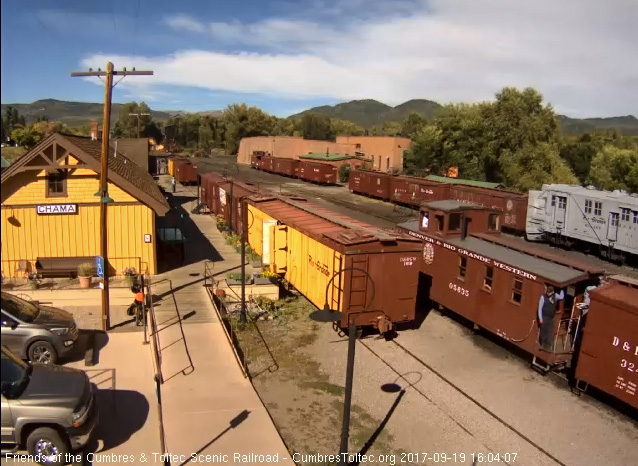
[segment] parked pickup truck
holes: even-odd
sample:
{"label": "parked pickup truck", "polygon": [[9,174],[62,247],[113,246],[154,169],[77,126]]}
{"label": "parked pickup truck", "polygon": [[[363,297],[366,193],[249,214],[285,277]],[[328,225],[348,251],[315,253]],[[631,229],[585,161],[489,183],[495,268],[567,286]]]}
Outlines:
{"label": "parked pickup truck", "polygon": [[1,431],[3,450],[5,445],[12,445],[14,453],[26,449],[31,458],[40,464],[53,465],[63,465],[67,463],[68,453],[83,448],[88,442],[98,420],[98,412],[93,392],[93,387],[84,371],[55,365],[31,364],[24,362],[7,348],[2,345],[1,364],[1,392],[2,396]]}

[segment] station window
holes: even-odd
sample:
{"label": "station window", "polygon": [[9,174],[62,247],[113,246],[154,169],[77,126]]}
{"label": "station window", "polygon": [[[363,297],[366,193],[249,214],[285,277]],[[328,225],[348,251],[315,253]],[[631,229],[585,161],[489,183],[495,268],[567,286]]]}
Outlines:
{"label": "station window", "polygon": [[628,222],[630,218],[630,209],[625,208],[621,208],[621,220],[624,221]]}
{"label": "station window", "polygon": [[514,279],[514,281],[512,291],[512,302],[517,303],[515,304],[520,304],[522,300],[522,290],[523,284],[522,280],[518,279]]}
{"label": "station window", "polygon": [[467,268],[467,258],[463,256],[459,256],[459,278],[463,278],[466,276]]}
{"label": "station window", "polygon": [[444,227],[444,216],[442,215],[436,215],[437,225],[438,232],[439,231],[443,231]]}
{"label": "station window", "polygon": [[488,229],[491,230],[498,230],[498,218],[499,218],[498,214],[489,214],[488,221]]}
{"label": "station window", "polygon": [[483,285],[483,289],[491,292],[493,280],[493,267],[487,266],[486,265]]}
{"label": "station window", "polygon": [[594,215],[600,216],[602,213],[602,202],[595,202],[594,207]]}
{"label": "station window", "polygon": [[585,203],[585,209],[584,209],[586,214],[591,214],[592,212],[592,201],[590,200],[586,200]]}
{"label": "station window", "polygon": [[457,213],[451,213],[449,216],[449,231],[452,231],[459,230],[461,226],[461,214]]}
{"label": "station window", "polygon": [[65,197],[67,194],[67,179],[66,172],[59,170],[53,173],[49,173],[47,176],[47,180],[46,197]]}

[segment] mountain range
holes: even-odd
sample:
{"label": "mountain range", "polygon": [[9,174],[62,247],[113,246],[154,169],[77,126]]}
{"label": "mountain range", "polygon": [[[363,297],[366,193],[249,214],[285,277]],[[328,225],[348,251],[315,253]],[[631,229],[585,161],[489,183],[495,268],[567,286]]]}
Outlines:
{"label": "mountain range", "polygon": [[[351,121],[366,128],[382,124],[387,121],[402,122],[412,111],[429,118],[433,117],[442,106],[438,102],[422,99],[415,99],[407,101],[395,107],[390,106],[372,99],[356,100],[331,106],[318,106],[289,117],[298,118],[307,113],[319,113],[335,118]],[[77,126],[94,121],[102,122],[103,104],[99,103],[71,102],[52,99],[46,99],[27,104],[1,104],[2,115],[8,106],[16,107],[20,115],[24,115],[28,123],[40,116],[47,116],[50,121],[60,121],[70,126]],[[638,135],[638,120],[634,115],[605,118],[595,118],[577,119],[559,115],[558,120],[564,135],[578,135],[595,129],[616,129],[626,135]],[[166,110],[162,111],[151,110],[152,117],[159,121],[164,121],[175,115],[195,114],[213,116],[220,116],[224,111],[212,111],[190,112]],[[117,119],[119,109],[122,104],[112,104],[112,122]]]}

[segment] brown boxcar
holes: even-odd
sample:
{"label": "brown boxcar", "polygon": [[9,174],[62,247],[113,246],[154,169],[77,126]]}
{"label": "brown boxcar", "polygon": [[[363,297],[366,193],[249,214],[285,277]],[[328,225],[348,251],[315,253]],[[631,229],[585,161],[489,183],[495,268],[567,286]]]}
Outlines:
{"label": "brown boxcar", "polygon": [[200,202],[206,205],[210,213],[216,215],[217,208],[215,203],[216,199],[216,185],[219,183],[224,181],[224,177],[220,174],[211,172],[200,175]]}
{"label": "brown boxcar", "polygon": [[300,161],[295,159],[278,157],[272,157],[272,162],[273,166],[272,171],[278,174],[291,177],[297,177],[299,172],[299,167]]}
{"label": "brown boxcar", "polygon": [[419,206],[425,202],[429,202],[439,200],[449,199],[449,192],[450,186],[447,184],[429,181],[422,178],[407,176],[395,176],[391,178],[390,183],[389,201],[412,206]]}
{"label": "brown boxcar", "polygon": [[196,165],[188,161],[177,161],[177,159],[174,163],[174,175],[177,181],[183,184],[192,184],[197,183],[197,178],[198,174]]}
{"label": "brown boxcar", "polygon": [[240,232],[242,227],[241,218],[241,200],[256,193],[257,190],[255,186],[233,180],[225,181],[215,183],[213,206],[215,209],[210,211],[216,215],[221,215],[234,231]]}
{"label": "brown boxcar", "polygon": [[260,170],[268,172],[274,172],[274,161],[272,156],[263,156],[262,155],[261,160],[259,167]]}
{"label": "brown boxcar", "polygon": [[363,170],[352,170],[349,175],[349,188],[352,192],[386,200],[386,201],[390,199],[390,188],[392,175],[386,173]]}
{"label": "brown boxcar", "polygon": [[[600,274],[588,272],[585,268],[569,267],[561,263],[548,260],[480,238],[484,235],[495,237],[499,234],[499,211],[478,205],[447,200],[428,203],[421,210],[420,220],[402,224],[398,227],[411,235],[423,240],[422,273],[419,286],[420,306],[427,305],[431,300],[524,350],[534,356],[533,364],[544,371],[557,366],[564,366],[571,361],[574,347],[573,336],[580,318],[580,312],[576,304],[581,301],[586,287],[597,282]],[[540,296],[544,293],[546,283],[564,291],[566,296],[559,303],[550,351],[543,351],[538,344],[539,329],[537,316]]]}
{"label": "brown boxcar", "polygon": [[373,326],[385,334],[396,323],[413,321],[419,270],[420,242],[404,234],[386,231],[306,202],[292,200],[274,196],[249,198],[249,243],[273,272],[280,273],[311,302],[320,309],[326,304],[344,314],[340,327],[347,328],[349,315],[354,324],[361,326]]}
{"label": "brown boxcar", "polygon": [[492,189],[474,186],[456,185],[450,185],[450,199],[454,199],[462,202],[468,202],[493,208],[503,212],[502,221],[502,227],[521,233],[525,233],[527,215],[528,199],[528,195],[526,194],[496,189]]}
{"label": "brown boxcar", "polygon": [[299,178],[308,181],[325,184],[336,184],[338,179],[338,168],[332,165],[319,162],[300,161],[299,166]]}
{"label": "brown boxcar", "polygon": [[638,283],[628,281],[613,281],[590,291],[590,304],[582,331],[582,341],[577,357],[575,376],[577,383],[577,387],[581,388],[581,382],[593,386],[638,409]]}

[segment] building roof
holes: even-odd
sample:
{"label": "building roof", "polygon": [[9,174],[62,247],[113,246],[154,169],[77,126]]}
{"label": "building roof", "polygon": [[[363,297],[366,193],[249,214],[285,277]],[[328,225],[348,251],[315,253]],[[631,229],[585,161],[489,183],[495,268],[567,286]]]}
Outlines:
{"label": "building roof", "polygon": [[300,160],[301,159],[324,160],[331,161],[335,161],[346,160],[354,157],[347,155],[336,154],[314,153],[299,155]]}
{"label": "building roof", "polygon": [[484,181],[470,180],[455,178],[441,176],[435,175],[429,175],[424,178],[427,180],[444,183],[457,184],[487,188],[494,189],[501,188],[504,186],[500,183],[488,182]]}
{"label": "building roof", "polygon": [[[116,185],[152,209],[160,215],[164,215],[170,208],[164,196],[148,171],[140,167],[119,152],[115,152],[114,148],[110,147],[108,163],[108,180]],[[85,164],[90,169],[99,174],[101,170],[101,141],[85,137],[56,133],[42,141],[36,146],[22,156],[2,173],[2,183],[18,172],[30,162],[38,157],[43,150],[55,143],[69,151],[73,156]]]}
{"label": "building roof", "polygon": [[495,210],[478,204],[466,202],[462,202],[455,200],[439,200],[425,203],[422,206],[422,208],[427,208],[433,210],[437,210],[447,212],[458,210]]}
{"label": "building roof", "polygon": [[[588,278],[589,274],[583,271],[568,267],[521,252],[514,249],[491,243],[473,236],[469,236],[464,239],[459,237],[442,239],[442,241],[461,249],[472,252],[507,265],[527,272],[556,285],[568,284],[578,280]],[[417,221],[410,221],[397,225],[401,228],[419,233],[419,226]]]}
{"label": "building roof", "polygon": [[1,157],[1,168],[6,168],[10,166],[10,163],[3,157]]}
{"label": "building roof", "polygon": [[[630,283],[616,282],[611,282],[592,290],[590,294],[592,302],[597,301],[601,301],[613,306],[627,311],[638,316],[638,287]],[[595,308],[595,306],[590,307]]]}
{"label": "building roof", "polygon": [[120,138],[118,139],[112,139],[109,141],[110,145],[129,159],[148,172],[149,138]]}

